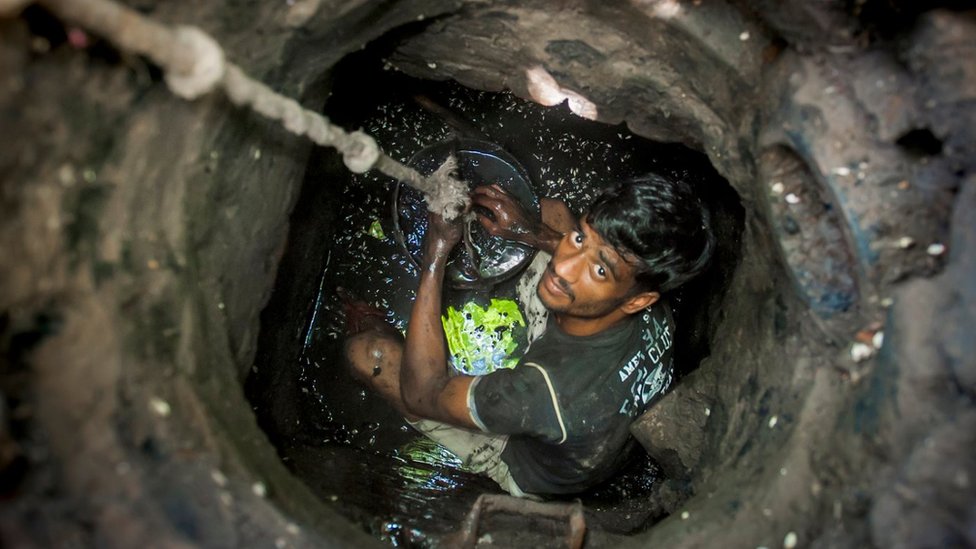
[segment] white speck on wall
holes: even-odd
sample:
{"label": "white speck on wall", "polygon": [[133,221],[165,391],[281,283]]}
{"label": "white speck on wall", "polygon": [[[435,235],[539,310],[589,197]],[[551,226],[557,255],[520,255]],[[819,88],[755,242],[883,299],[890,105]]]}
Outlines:
{"label": "white speck on wall", "polygon": [[211,471],[211,477],[215,484],[221,487],[227,486],[228,481],[227,477],[219,470],[215,469]]}
{"label": "white speck on wall", "polygon": [[853,344],[850,351],[850,355],[853,361],[856,363],[860,362],[869,358],[874,355],[874,350],[872,347],[860,342],[858,342]]}
{"label": "white speck on wall", "polygon": [[152,411],[157,415],[161,417],[168,417],[171,413],[171,408],[169,404],[164,400],[158,397],[152,397],[149,401],[149,406]]}

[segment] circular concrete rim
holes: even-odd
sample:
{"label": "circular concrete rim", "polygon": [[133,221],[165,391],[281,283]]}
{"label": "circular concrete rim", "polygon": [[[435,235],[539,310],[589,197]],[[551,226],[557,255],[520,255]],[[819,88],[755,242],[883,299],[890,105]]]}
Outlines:
{"label": "circular concrete rim", "polygon": [[[218,509],[228,493],[241,507],[234,513],[253,519],[252,526],[266,535],[294,535],[297,544],[323,542],[342,545],[373,541],[326,510],[291,480],[253,424],[253,418],[244,417],[247,404],[238,395],[228,394],[227,389],[239,383],[240,374],[233,369],[247,367],[247,332],[235,324],[256,324],[256,309],[245,307],[243,312],[234,310],[235,300],[224,303],[222,291],[234,292],[214,282],[213,263],[220,263],[216,253],[209,249],[200,252],[194,247],[205,247],[206,240],[197,235],[186,238],[186,234],[201,228],[198,220],[207,219],[207,209],[188,202],[174,211],[172,207],[144,220],[106,218],[105,224],[94,238],[108,258],[120,248],[117,231],[161,227],[166,233],[161,238],[171,245],[166,270],[177,275],[159,284],[152,283],[155,273],[141,271],[132,276],[141,292],[133,301],[120,304],[112,292],[126,289],[124,282],[96,282],[76,273],[77,280],[61,273],[60,289],[70,289],[70,306],[64,310],[64,331],[47,341],[32,358],[43,394],[37,417],[53,441],[53,453],[65,460],[64,473],[73,494],[88,496],[93,504],[98,502],[95,530],[104,533],[124,524],[121,519],[131,519],[136,528],[121,528],[114,543],[118,545],[137,544],[154,539],[153,533],[165,534],[176,540],[196,539],[205,546],[214,537],[188,537],[180,518],[158,504],[168,495],[189,494],[202,487],[208,487],[200,497],[209,498]],[[763,47],[768,45],[765,24],[790,37],[780,13],[766,14],[766,21],[752,20],[728,5],[708,5],[701,13],[711,14],[699,21],[721,22],[708,34],[692,19],[669,18],[668,22],[684,40],[690,35],[701,41],[698,46],[728,65],[736,65],[730,55],[741,61],[740,71],[751,83],[760,82],[763,93],[791,104],[817,104],[830,118],[853,113],[852,122],[856,127],[855,142],[878,143],[866,138],[881,138],[877,150],[858,150],[858,154],[876,155],[872,160],[898,159],[899,153],[883,146],[892,140],[884,136],[899,136],[899,121],[881,120],[889,126],[868,130],[866,125],[858,125],[863,114],[875,106],[848,94],[836,105],[819,104],[815,98],[829,83],[820,70],[824,63],[831,67],[856,69],[871,74],[888,74],[889,69],[875,57],[865,56],[868,66],[829,51],[812,50],[820,55],[806,56],[788,47],[769,67],[763,67]],[[789,396],[797,398],[788,408],[801,417],[790,425],[789,438],[780,439],[784,453],[809,466],[822,464],[825,458],[807,450],[816,447],[824,420],[812,417],[809,424],[803,422],[813,405],[822,405],[835,411],[834,419],[843,420],[846,411],[865,403],[864,392],[880,385],[881,390],[892,389],[885,384],[897,384],[903,395],[918,396],[921,402],[931,402],[935,390],[907,387],[895,370],[913,363],[882,356],[874,369],[842,368],[850,378],[858,376],[869,382],[838,396],[829,393],[838,386],[824,371],[846,365],[845,356],[832,356],[824,369],[814,371],[812,382],[798,384],[780,374],[760,370],[760,386],[786,388]],[[632,118],[615,111],[606,97],[594,99],[594,105],[607,105],[611,120],[627,119],[637,133],[658,139],[680,135],[706,152],[747,201],[755,199],[748,153],[752,146],[734,146],[740,132],[756,137],[751,129],[758,120],[729,116],[736,123],[730,128],[722,116],[736,113],[719,113],[706,107],[717,107],[721,101],[709,104],[697,96],[689,100],[691,113],[675,110],[665,118],[643,117],[636,111]],[[952,41],[972,28],[950,13],[934,12],[920,19],[919,29],[910,39],[913,77],[931,83],[932,87],[920,91],[920,102],[928,95],[945,105],[926,120],[937,136],[945,135],[947,142],[956,146],[956,158],[968,155],[965,134],[952,124],[953,118],[963,123],[970,119],[957,105],[970,97],[956,90],[968,90],[965,71],[953,59],[935,58],[945,63],[935,63],[929,50],[939,50],[934,45],[948,45],[947,51],[969,51],[962,40]],[[722,533],[740,541],[747,541],[730,528],[728,513],[719,508],[718,498],[710,497],[721,493],[722,487],[709,482],[726,463],[705,464],[701,472],[702,488],[709,497],[698,497],[688,503],[688,517],[725,517],[713,523],[696,524],[697,532],[681,524],[685,513],[673,517],[631,543],[667,540],[689,546],[704,543]],[[889,291],[898,298],[910,298],[915,294],[929,292],[941,299],[946,293],[937,283],[958,283],[968,272],[964,254],[947,258],[949,269],[932,284],[913,280],[909,286],[893,288],[882,267],[896,266],[897,275],[910,277],[918,275],[911,262],[920,257],[925,260],[926,248],[917,247],[903,256],[895,249],[884,248],[869,258],[861,257],[877,290]],[[816,129],[817,120],[780,120],[772,106],[757,107],[761,120],[773,121],[757,139],[764,145],[781,141],[798,152],[803,159],[818,169],[812,171],[840,184],[846,175],[837,169],[846,167],[843,155],[797,139]],[[859,462],[879,466],[873,472],[878,479],[898,478],[903,460],[916,456],[912,451],[928,427],[937,426],[936,434],[952,435],[947,422],[940,424],[949,413],[941,406],[930,417],[904,422],[906,426],[878,441],[868,442],[889,451],[892,456]],[[473,87],[496,88],[499,82],[475,71],[466,73],[460,65],[451,63],[451,52],[438,51],[420,37],[400,47],[398,60],[404,70],[426,77],[454,76]],[[190,107],[153,96],[134,117],[149,128],[148,133],[161,128],[201,128],[201,118],[213,123],[227,116],[224,108],[211,102]],[[181,171],[187,158],[198,160],[190,151],[204,151],[202,164],[227,167],[219,157],[215,144],[238,150],[242,144],[227,135],[243,131],[238,121],[230,121],[231,129],[215,127],[202,133],[186,132],[187,144],[166,142],[167,147],[155,147],[160,158],[170,158]],[[181,337],[177,345],[165,344],[160,337],[140,339],[142,346],[134,346],[128,335],[146,335],[138,317],[130,316],[133,308],[149,317],[149,309],[143,303],[154,301],[171,303],[162,309],[164,324],[151,326],[164,336],[173,326],[204,331],[204,335]],[[149,433],[158,441],[189,440],[202,449],[202,457],[190,463],[180,463],[179,478],[173,473],[174,461],[153,461],[161,448],[139,444]],[[816,514],[804,521],[788,504],[798,502],[788,496],[773,501],[798,522],[791,524],[781,518],[765,527],[769,533],[782,532],[789,526],[813,536],[811,528],[830,515],[827,503],[815,503]],[[114,172],[148,175],[135,146],[130,154],[120,146],[117,156],[96,165],[107,178]],[[134,183],[131,188],[119,187],[108,203],[108,211],[126,217],[133,202],[145,198],[135,192],[145,190]],[[121,130],[132,142],[155,144],[180,133],[162,131],[154,138],[146,137],[147,129],[134,124]],[[946,241],[965,252],[967,233],[933,231],[915,242]],[[185,192],[183,174],[163,169],[153,182]],[[333,28],[325,24],[333,14],[304,16],[293,11],[288,14],[286,24],[316,23],[327,29]],[[873,411],[874,417],[857,418],[874,423],[876,429],[891,421],[889,404],[882,402]],[[784,486],[778,471],[763,470],[755,482],[774,489]],[[761,219],[755,218],[749,222],[759,224],[747,233],[745,244],[770,244],[762,232]],[[134,248],[135,259],[150,271],[157,271],[160,263],[155,257],[146,255],[147,248]],[[412,11],[376,24],[377,33],[422,15]],[[737,508],[732,515],[734,519],[763,521],[761,509]],[[76,429],[78,424],[101,426],[118,438],[99,436],[85,439],[90,430]],[[578,18],[578,13],[545,13],[555,19],[548,24],[554,28]],[[293,86],[293,91],[300,89],[290,75],[301,63],[286,66],[281,72],[284,87]],[[510,9],[529,23],[542,9],[518,6]],[[292,527],[287,516],[294,517],[304,525],[314,525],[320,537],[304,537],[305,529]],[[98,479],[113,478],[120,471],[132,474],[129,482],[106,485]],[[126,326],[126,322],[136,324],[128,328],[132,333],[104,334],[100,326]],[[285,182],[300,177],[300,170],[287,167],[279,168]],[[959,425],[971,425],[971,409],[963,408],[957,413]],[[787,416],[781,413],[763,425],[783,429]],[[58,386],[52,381],[65,376],[63,365],[71,365],[67,379],[74,386]],[[118,409],[113,398],[124,402],[125,418],[123,423],[113,416]],[[865,450],[865,443],[850,435],[851,451]],[[709,47],[736,42],[741,41],[744,48],[726,50]],[[533,91],[518,80],[514,86],[517,92],[530,97]],[[575,83],[553,78],[542,83],[556,81],[563,93]],[[452,20],[466,35],[478,38],[461,20]],[[87,412],[86,422],[71,423],[63,418],[77,418],[80,410]],[[599,17],[581,20],[578,24],[602,27]],[[904,344],[895,343],[888,353],[909,353]],[[251,276],[261,280],[257,287],[266,289],[271,284],[266,275]],[[214,348],[206,333],[229,341]],[[224,515],[210,527],[217,532],[229,520]],[[526,43],[545,39],[545,34],[523,36]],[[967,179],[965,191],[961,196],[970,200],[973,183]],[[920,361],[922,374],[931,374],[924,369],[933,359],[923,356]],[[816,479],[816,473],[808,470],[798,476],[803,480]],[[366,9],[353,15],[367,21],[373,13]],[[872,539],[885,539],[885,533],[877,529],[869,533]],[[822,493],[843,493],[843,489],[821,486]],[[793,123],[794,132],[783,135],[783,124]],[[712,421],[724,411],[719,408],[710,408]],[[958,70],[962,76],[938,72],[946,68]],[[364,37],[357,36],[346,44],[348,50]],[[261,493],[275,498],[275,506],[268,505]],[[290,143],[291,150],[301,156],[302,146]],[[231,270],[231,277],[241,277],[246,269]],[[253,197],[254,189],[240,191],[243,198]],[[442,13],[450,15],[455,6],[441,6]],[[57,173],[60,166],[51,164],[46,175]],[[727,449],[727,441],[712,440],[712,444]],[[967,171],[951,171],[958,182]],[[703,385],[708,385],[709,369],[702,372]],[[501,71],[496,68],[494,73],[517,75],[517,70]],[[544,56],[542,48],[528,52],[538,57]],[[45,252],[21,251],[29,258]],[[585,56],[563,62],[589,62]],[[95,459],[77,460],[71,460],[70,456],[87,456]],[[846,44],[847,51],[858,52],[857,45]],[[453,31],[449,25],[438,30],[448,35]],[[811,373],[811,368],[796,368],[797,373]],[[749,261],[756,250],[747,249],[745,256]],[[896,302],[892,315],[903,315]],[[612,39],[613,33],[599,33],[594,40],[602,36]],[[967,221],[963,214],[956,211],[960,224]],[[90,342],[88,347],[71,342],[77,340]],[[180,220],[169,224],[166,216],[174,216]],[[289,203],[290,199],[277,197],[277,203]],[[890,493],[883,487],[876,490],[884,496]],[[67,170],[62,181],[73,180]],[[221,267],[233,267],[234,263],[227,260]],[[270,65],[264,59],[264,67],[271,75]],[[876,181],[869,180],[864,188],[871,188]],[[199,225],[182,222],[184,216]],[[106,476],[105,464],[114,467]],[[879,307],[870,307],[870,313],[878,313]],[[259,290],[255,303],[263,301]],[[862,517],[868,512],[861,502]],[[567,73],[560,78],[572,78],[573,73]],[[915,481],[907,475],[902,482]],[[67,82],[79,82],[67,75]],[[834,355],[846,355],[845,348]],[[89,180],[87,168],[82,179]],[[936,263],[935,273],[944,264]],[[869,200],[855,193],[854,198]],[[318,60],[319,66],[331,66]],[[775,456],[768,448],[761,450]],[[560,48],[573,47],[561,43]],[[747,92],[743,97],[755,97]],[[292,185],[285,194],[294,190]]]}

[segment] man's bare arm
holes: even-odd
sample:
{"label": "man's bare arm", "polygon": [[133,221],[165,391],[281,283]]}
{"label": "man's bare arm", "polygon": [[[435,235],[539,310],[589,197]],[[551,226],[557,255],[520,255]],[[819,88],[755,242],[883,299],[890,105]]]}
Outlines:
{"label": "man's bare arm", "polygon": [[471,418],[467,403],[467,393],[473,378],[469,376],[452,376],[448,374],[447,351],[441,316],[443,282],[448,255],[460,237],[460,227],[456,224],[448,224],[437,216],[431,215],[425,242],[425,249],[420,282],[409,322],[400,374],[400,386],[401,396],[407,410],[415,415],[473,429],[477,428]]}

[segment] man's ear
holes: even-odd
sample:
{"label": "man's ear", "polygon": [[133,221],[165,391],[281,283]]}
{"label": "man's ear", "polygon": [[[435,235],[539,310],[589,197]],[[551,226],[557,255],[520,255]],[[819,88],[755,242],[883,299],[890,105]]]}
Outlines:
{"label": "man's ear", "polygon": [[620,309],[627,314],[633,314],[649,307],[658,301],[660,297],[660,293],[655,291],[648,291],[636,294],[630,298],[621,305]]}

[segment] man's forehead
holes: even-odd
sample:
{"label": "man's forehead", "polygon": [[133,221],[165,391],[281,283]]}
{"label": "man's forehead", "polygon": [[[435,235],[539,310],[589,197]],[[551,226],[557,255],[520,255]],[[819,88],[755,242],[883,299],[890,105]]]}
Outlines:
{"label": "man's forehead", "polygon": [[627,250],[620,250],[615,247],[602,236],[588,221],[588,216],[584,216],[579,221],[580,227],[588,239],[593,239],[601,249],[601,253],[608,255],[607,259],[615,263],[621,278],[626,278],[634,275],[638,265],[639,259]]}

